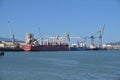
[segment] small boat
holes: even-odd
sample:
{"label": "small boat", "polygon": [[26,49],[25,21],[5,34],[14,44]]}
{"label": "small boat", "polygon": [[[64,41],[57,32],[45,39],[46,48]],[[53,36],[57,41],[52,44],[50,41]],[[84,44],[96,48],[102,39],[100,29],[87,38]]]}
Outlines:
{"label": "small boat", "polygon": [[0,51],[0,56],[4,56],[4,52],[2,51]]}

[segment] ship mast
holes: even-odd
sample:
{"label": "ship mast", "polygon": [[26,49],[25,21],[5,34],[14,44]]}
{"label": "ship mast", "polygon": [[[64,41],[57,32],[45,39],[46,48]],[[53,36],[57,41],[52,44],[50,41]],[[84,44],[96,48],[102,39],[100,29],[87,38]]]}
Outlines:
{"label": "ship mast", "polygon": [[39,40],[38,38],[40,45],[43,45],[43,38],[41,34],[40,27],[38,28],[39,36]]}

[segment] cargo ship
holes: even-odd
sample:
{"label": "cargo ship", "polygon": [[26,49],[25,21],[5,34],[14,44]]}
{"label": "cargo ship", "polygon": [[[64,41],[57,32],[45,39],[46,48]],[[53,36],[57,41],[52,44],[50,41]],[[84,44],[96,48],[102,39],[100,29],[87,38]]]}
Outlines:
{"label": "cargo ship", "polygon": [[[33,34],[26,34],[26,43],[23,47],[23,50],[28,51],[69,51],[69,44],[68,43],[64,43],[59,40],[63,37],[57,36],[58,37],[53,37],[52,36],[53,41],[51,42],[50,43],[49,38],[52,38],[50,37],[48,37],[44,42],[43,38],[37,39],[35,39]],[[63,38],[67,38],[70,36],[68,35],[65,37]]]}
{"label": "cargo ship", "polygon": [[69,49],[68,50],[68,45],[60,45],[56,46],[48,45],[40,45],[36,46],[26,45],[22,47],[24,48],[23,49],[26,51],[68,51]]}
{"label": "cargo ship", "polygon": [[77,41],[77,43],[71,44],[70,49],[70,51],[83,51],[87,50],[87,48],[85,42],[81,42]]}

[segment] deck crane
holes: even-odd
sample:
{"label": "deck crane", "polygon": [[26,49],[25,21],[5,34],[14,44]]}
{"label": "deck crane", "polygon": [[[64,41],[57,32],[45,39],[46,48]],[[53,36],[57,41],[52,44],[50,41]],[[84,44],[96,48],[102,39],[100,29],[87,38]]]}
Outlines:
{"label": "deck crane", "polygon": [[65,41],[69,43],[71,38],[79,38],[81,37],[74,36],[70,36],[68,31],[67,33],[66,31],[65,35],[61,36],[58,35],[53,37],[51,36],[52,37],[48,37],[48,39],[51,39],[55,42],[61,42],[63,40],[67,40]]}
{"label": "deck crane", "polygon": [[66,33],[67,35],[63,37],[66,38],[69,43],[70,41],[70,39],[77,38],[82,38],[78,36],[71,36],[70,37],[69,32]]}

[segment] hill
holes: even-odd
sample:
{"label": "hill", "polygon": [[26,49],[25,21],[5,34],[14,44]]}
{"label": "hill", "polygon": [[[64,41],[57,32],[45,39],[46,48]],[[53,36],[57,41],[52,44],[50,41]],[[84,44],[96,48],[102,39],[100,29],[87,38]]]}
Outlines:
{"label": "hill", "polygon": [[[12,38],[10,38],[0,37],[0,41],[7,41],[8,42],[12,41]],[[15,39],[16,42],[25,42],[18,39]]]}
{"label": "hill", "polygon": [[106,44],[113,45],[120,45],[120,42],[110,42],[112,43],[108,43]]}

